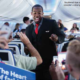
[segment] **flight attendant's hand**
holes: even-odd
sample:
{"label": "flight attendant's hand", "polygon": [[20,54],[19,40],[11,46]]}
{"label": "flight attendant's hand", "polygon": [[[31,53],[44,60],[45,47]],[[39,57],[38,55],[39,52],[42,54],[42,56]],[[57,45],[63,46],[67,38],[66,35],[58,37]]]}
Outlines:
{"label": "flight attendant's hand", "polygon": [[51,37],[49,37],[51,40],[57,42],[58,40],[58,36],[55,34],[51,34]]}

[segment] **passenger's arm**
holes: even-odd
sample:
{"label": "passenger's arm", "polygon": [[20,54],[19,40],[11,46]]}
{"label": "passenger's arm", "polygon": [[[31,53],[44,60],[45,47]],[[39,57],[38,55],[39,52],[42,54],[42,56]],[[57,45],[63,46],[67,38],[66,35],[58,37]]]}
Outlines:
{"label": "passenger's arm", "polygon": [[0,31],[0,48],[4,49],[8,49],[8,46],[7,39],[4,39],[6,38],[1,36],[1,35],[6,34],[8,33],[4,31]]}
{"label": "passenger's arm", "polygon": [[12,37],[12,31],[8,39],[8,43],[12,41],[13,40],[14,40]]}
{"label": "passenger's arm", "polygon": [[26,44],[26,45],[31,55],[32,56],[37,58],[37,65],[40,65],[42,63],[42,59],[38,51],[33,47],[31,43],[30,43]]}
{"label": "passenger's arm", "polygon": [[8,33],[4,31],[0,31],[0,35],[5,34],[6,34]]}
{"label": "passenger's arm", "polygon": [[8,49],[8,45],[7,41],[4,37],[0,37],[0,48],[4,49]]}
{"label": "passenger's arm", "polygon": [[37,65],[40,65],[42,63],[42,59],[39,53],[33,46],[26,35],[22,33],[18,33],[22,42],[26,45],[32,57],[36,57],[37,61]]}
{"label": "passenger's arm", "polygon": [[55,68],[53,61],[52,64],[51,64],[49,69],[52,79],[53,80],[64,80],[65,78],[65,76],[62,70],[61,69],[61,68],[57,62],[57,64]]}
{"label": "passenger's arm", "polygon": [[55,68],[54,63],[51,63],[50,68],[49,66],[49,70],[52,80],[58,80],[58,79]]}

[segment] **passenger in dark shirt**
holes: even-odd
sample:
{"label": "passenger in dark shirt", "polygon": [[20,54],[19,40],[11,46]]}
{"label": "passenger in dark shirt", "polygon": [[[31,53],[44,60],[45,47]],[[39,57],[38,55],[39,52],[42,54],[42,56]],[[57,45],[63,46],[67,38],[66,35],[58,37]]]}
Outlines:
{"label": "passenger in dark shirt", "polygon": [[61,31],[66,32],[69,30],[65,27],[64,26],[62,23],[61,19],[58,20],[58,25]]}
{"label": "passenger in dark shirt", "polygon": [[61,20],[59,18],[58,23],[58,25],[60,29],[60,30],[64,32],[64,27]]}

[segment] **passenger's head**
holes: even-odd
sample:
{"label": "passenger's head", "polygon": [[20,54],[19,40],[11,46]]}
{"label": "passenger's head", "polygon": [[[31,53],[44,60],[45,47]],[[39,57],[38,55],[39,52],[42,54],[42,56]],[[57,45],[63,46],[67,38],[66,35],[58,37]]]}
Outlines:
{"label": "passenger's head", "polygon": [[79,78],[80,74],[80,41],[76,40],[74,40],[70,42],[68,46],[67,51],[66,64],[68,69],[72,76],[76,78],[77,80]]}
{"label": "passenger's head", "polygon": [[73,28],[77,28],[77,24],[75,22],[73,25]]}
{"label": "passenger's head", "polygon": [[3,24],[9,26],[9,24],[10,23],[6,22]]}
{"label": "passenger's head", "polygon": [[33,20],[31,18],[30,23],[33,23]]}
{"label": "passenger's head", "polygon": [[29,23],[30,25],[30,22],[29,17],[24,17],[23,20],[24,23],[28,25]]}
{"label": "passenger's head", "polygon": [[60,19],[59,18],[58,23],[62,23],[62,20]]}
{"label": "passenger's head", "polygon": [[15,29],[19,29],[20,24],[18,22],[15,27]]}
{"label": "passenger's head", "polygon": [[32,8],[32,12],[31,13],[35,22],[37,23],[41,23],[40,22],[43,16],[43,7],[41,5],[37,4],[38,5],[34,5]]}

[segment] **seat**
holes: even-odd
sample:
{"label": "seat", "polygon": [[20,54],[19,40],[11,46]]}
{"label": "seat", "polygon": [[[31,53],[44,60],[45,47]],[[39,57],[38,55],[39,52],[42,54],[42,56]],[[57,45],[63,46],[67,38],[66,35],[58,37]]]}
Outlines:
{"label": "seat", "polygon": [[58,44],[57,52],[62,52],[62,49],[65,43],[69,42],[67,41],[68,42],[64,42],[60,44]]}
{"label": "seat", "polygon": [[12,42],[21,42],[21,40],[19,39],[14,38],[16,39],[12,40]]}
{"label": "seat", "polygon": [[20,54],[20,50],[18,46],[19,45],[13,44],[8,44],[9,48],[10,49],[14,51],[16,55],[20,55],[21,53]]}
{"label": "seat", "polygon": [[0,57],[2,61],[2,62],[15,66],[16,65],[13,53],[11,50],[7,49],[3,50],[5,49],[0,49]]}
{"label": "seat", "polygon": [[21,55],[25,56],[24,49],[24,44],[21,42],[11,41],[13,42],[8,43],[10,44],[14,44],[18,45],[21,53]]}

